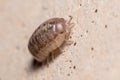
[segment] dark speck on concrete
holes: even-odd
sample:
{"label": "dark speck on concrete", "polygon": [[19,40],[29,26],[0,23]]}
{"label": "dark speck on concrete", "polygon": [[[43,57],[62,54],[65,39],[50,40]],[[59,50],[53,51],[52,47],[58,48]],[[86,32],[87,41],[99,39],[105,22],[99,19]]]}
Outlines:
{"label": "dark speck on concrete", "polygon": [[17,50],[20,50],[20,46],[18,44],[16,47]]}
{"label": "dark speck on concrete", "polygon": [[82,6],[82,4],[79,5]]}
{"label": "dark speck on concrete", "polygon": [[95,12],[96,13],[99,11],[96,9]]}
{"label": "dark speck on concrete", "polygon": [[70,66],[69,68],[71,69],[73,67]]}
{"label": "dark speck on concrete", "polygon": [[71,63],[72,61],[73,60],[68,61]]}
{"label": "dark speck on concrete", "polygon": [[94,55],[90,56],[93,58],[94,58]]}
{"label": "dark speck on concrete", "polygon": [[76,46],[76,42],[75,41],[74,46]]}
{"label": "dark speck on concrete", "polygon": [[91,51],[95,50],[93,49],[95,48],[91,47]]}
{"label": "dark speck on concrete", "polygon": [[73,69],[76,69],[76,66],[73,66]]}
{"label": "dark speck on concrete", "polygon": [[82,37],[83,37],[83,35],[79,35]]}
{"label": "dark speck on concrete", "polygon": [[70,74],[67,74],[67,76],[70,76]]}
{"label": "dark speck on concrete", "polygon": [[86,30],[86,33],[88,33],[88,30]]}
{"label": "dark speck on concrete", "polygon": [[106,28],[109,26],[105,25],[105,29]]}
{"label": "dark speck on concrete", "polygon": [[92,23],[96,22],[94,21],[90,22]]}

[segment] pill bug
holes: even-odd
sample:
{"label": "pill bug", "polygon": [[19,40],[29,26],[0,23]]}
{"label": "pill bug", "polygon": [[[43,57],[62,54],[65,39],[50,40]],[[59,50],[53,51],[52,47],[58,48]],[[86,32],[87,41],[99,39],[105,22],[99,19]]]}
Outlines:
{"label": "pill bug", "polygon": [[28,44],[28,48],[30,52],[34,57],[37,61],[42,62],[48,57],[51,52],[61,47],[61,45],[65,43],[67,40],[68,42],[68,37],[70,36],[71,28],[73,27],[73,23],[71,23],[72,17],[71,15],[70,18],[67,22],[64,18],[52,18],[42,23],[34,32],[30,38]]}

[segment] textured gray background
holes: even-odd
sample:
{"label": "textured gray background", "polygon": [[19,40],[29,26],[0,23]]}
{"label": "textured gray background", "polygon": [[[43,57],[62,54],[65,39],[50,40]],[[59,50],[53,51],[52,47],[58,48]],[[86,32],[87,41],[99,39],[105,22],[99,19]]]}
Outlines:
{"label": "textured gray background", "polygon": [[[120,80],[120,0],[0,0],[0,80]],[[27,48],[28,40],[32,33],[39,25],[40,24],[46,20],[53,17],[62,17],[66,19],[67,21],[69,15],[73,15],[73,22],[75,23],[75,27],[72,30],[72,40],[76,43],[75,47],[73,44],[69,46],[65,47],[64,52],[53,61],[49,66],[49,67],[46,66],[42,68],[36,69],[38,70],[31,69],[32,57]]]}

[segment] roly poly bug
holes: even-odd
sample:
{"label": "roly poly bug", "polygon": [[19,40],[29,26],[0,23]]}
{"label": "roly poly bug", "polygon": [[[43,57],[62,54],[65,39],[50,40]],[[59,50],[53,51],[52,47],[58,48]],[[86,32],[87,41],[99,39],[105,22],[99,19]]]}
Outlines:
{"label": "roly poly bug", "polygon": [[71,31],[72,26],[73,28],[73,23],[71,23],[72,17],[71,15],[69,21],[67,21],[63,18],[53,18],[46,21],[39,26],[32,35],[30,39],[29,38],[28,48],[31,53],[37,61],[42,62],[48,57],[50,53],[60,47],[61,47],[61,46],[64,42],[68,40],[69,35]]}

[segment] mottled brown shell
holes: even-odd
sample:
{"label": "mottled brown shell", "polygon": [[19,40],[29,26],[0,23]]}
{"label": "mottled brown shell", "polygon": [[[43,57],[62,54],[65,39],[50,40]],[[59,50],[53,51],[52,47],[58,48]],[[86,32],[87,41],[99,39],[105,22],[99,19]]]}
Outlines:
{"label": "mottled brown shell", "polygon": [[30,39],[29,38],[28,48],[31,53],[35,58],[36,60],[41,62],[45,60],[48,56],[50,53],[51,52],[58,48],[59,47],[63,44],[66,38],[66,36],[69,32],[70,33],[69,29],[67,29],[67,26],[69,26],[63,18],[54,18],[50,19],[40,25],[35,31],[32,35]]}

